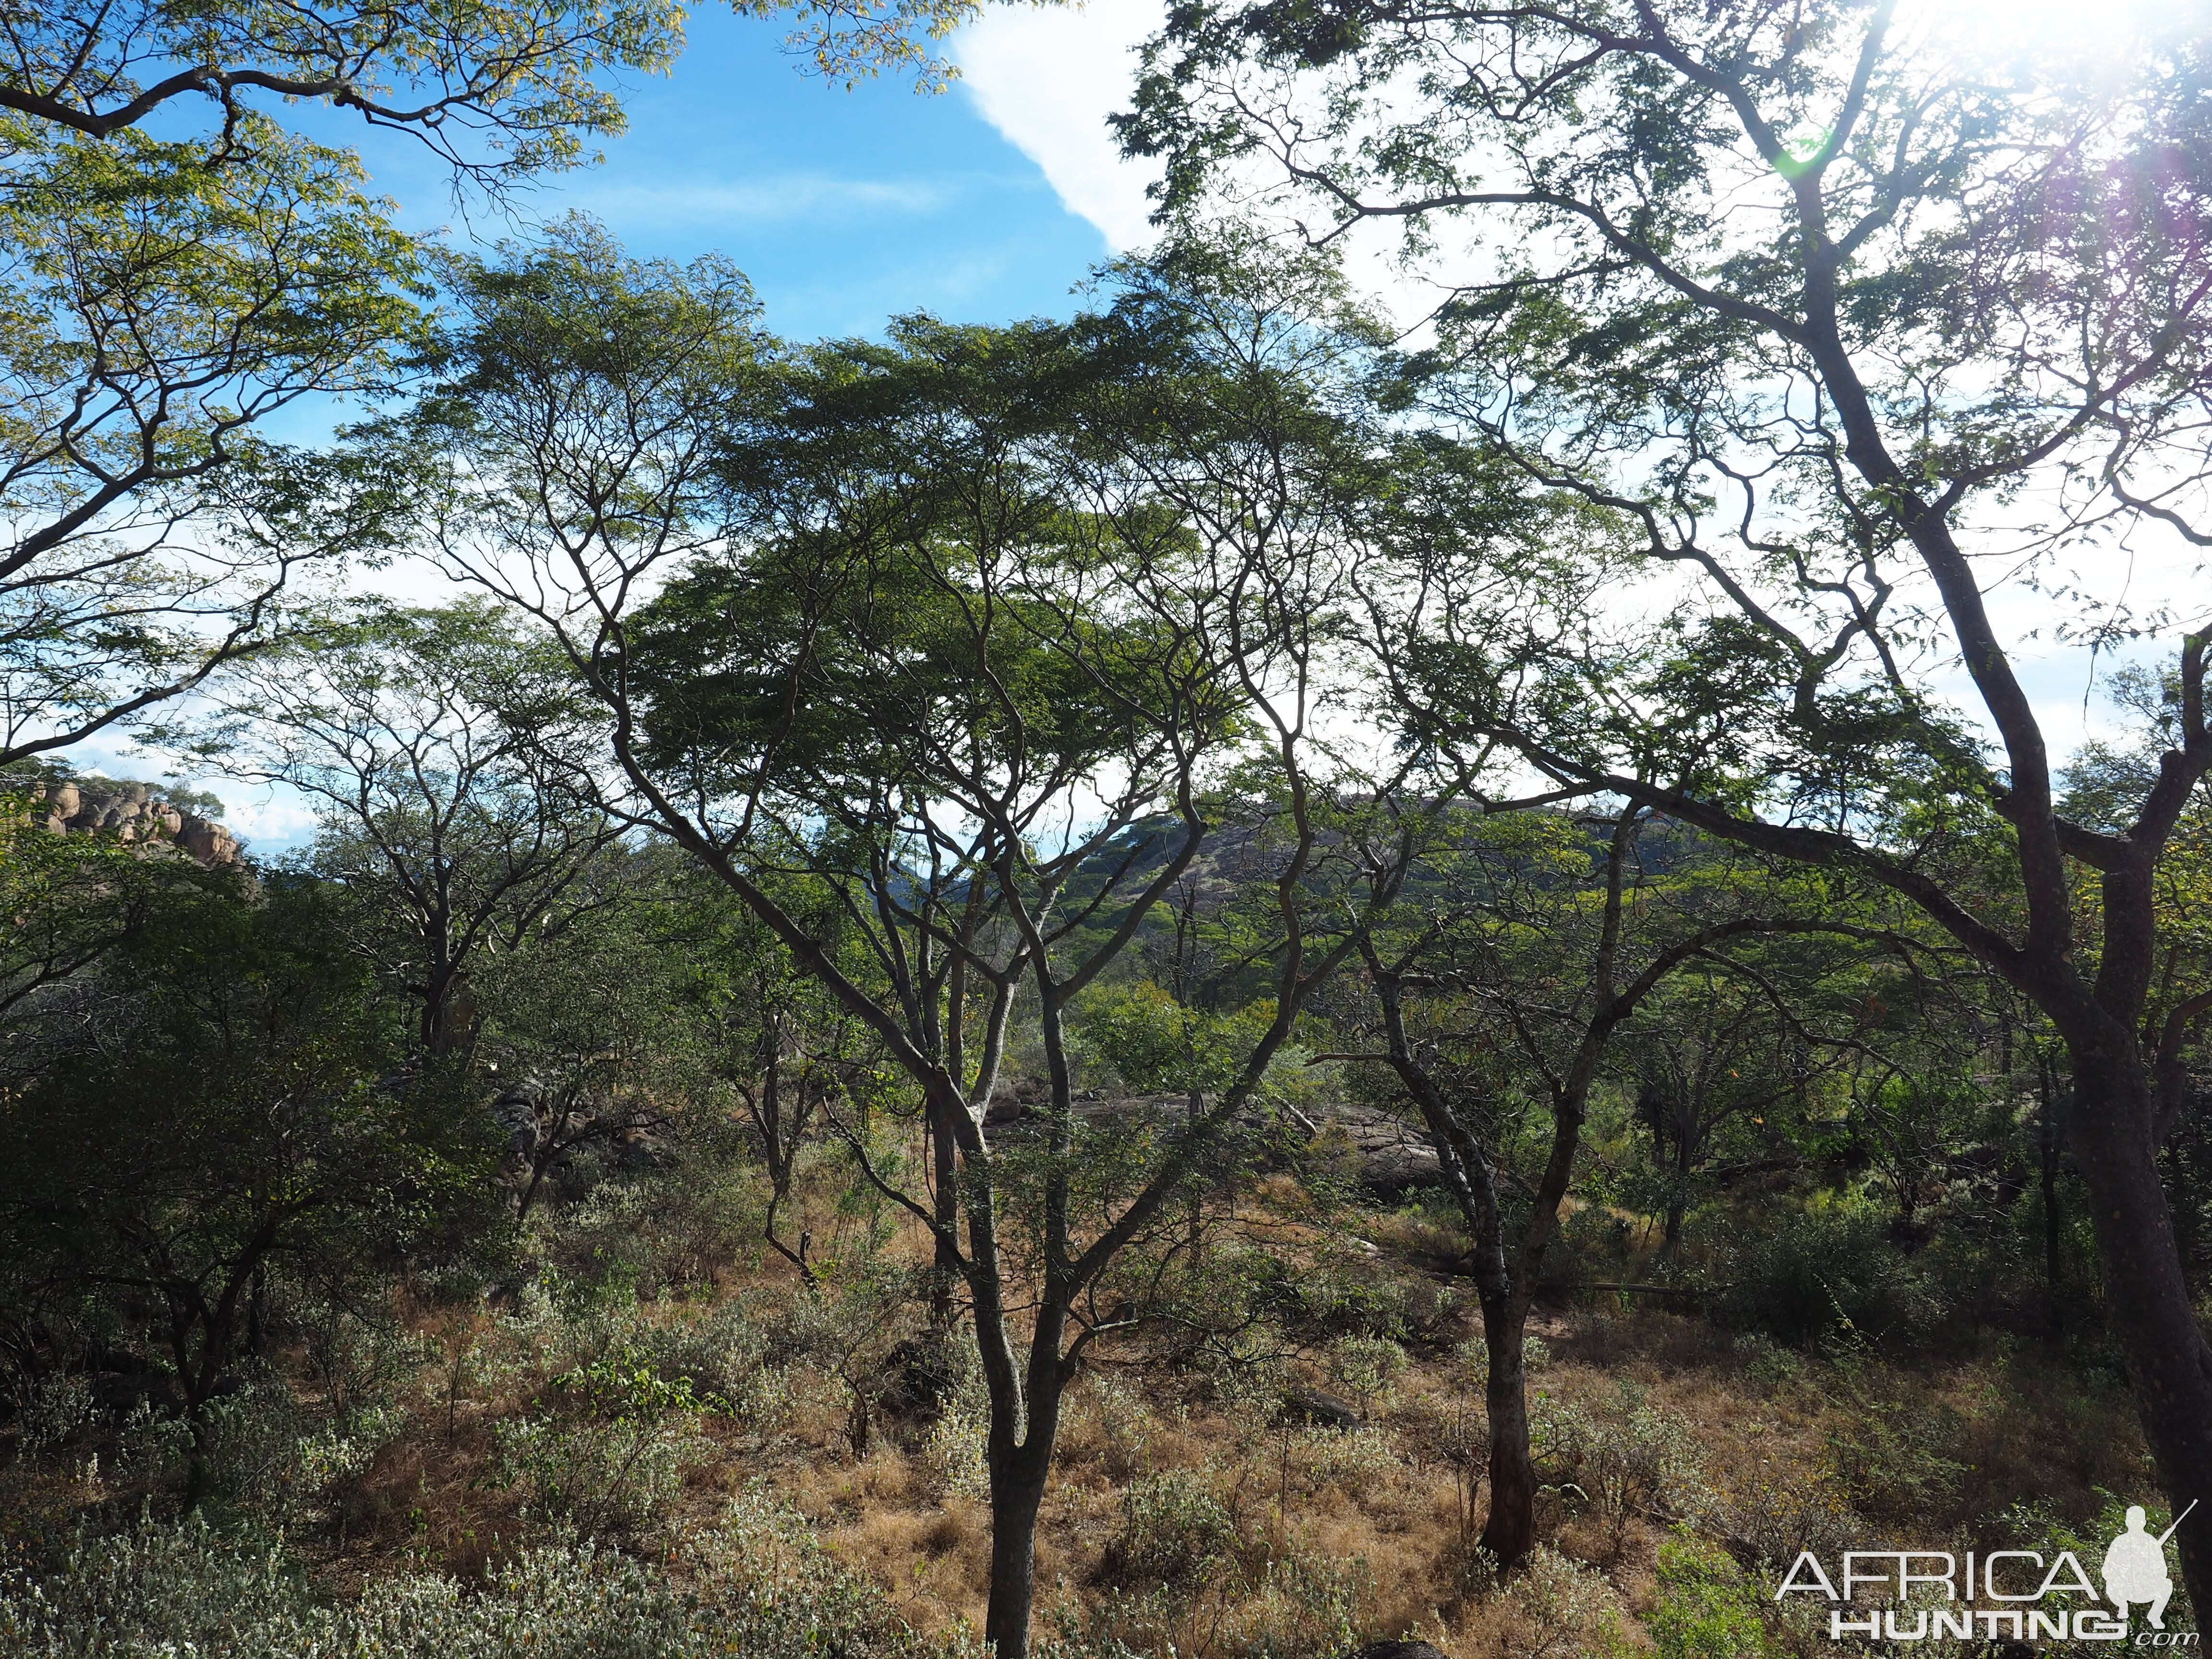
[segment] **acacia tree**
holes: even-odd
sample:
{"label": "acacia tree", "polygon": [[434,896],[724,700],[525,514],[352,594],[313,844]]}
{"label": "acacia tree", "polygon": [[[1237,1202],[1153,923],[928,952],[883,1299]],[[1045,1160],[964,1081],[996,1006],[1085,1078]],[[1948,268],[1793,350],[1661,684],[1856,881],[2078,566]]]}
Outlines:
{"label": "acacia tree", "polygon": [[[623,70],[664,71],[683,44],[684,9],[662,0],[581,8],[542,0],[476,0],[431,9],[395,3],[278,4],[268,0],[192,10],[139,0],[116,4],[77,3],[16,11],[0,22],[0,109],[70,134],[105,140],[182,106],[213,117],[216,154],[234,153],[240,123],[262,102],[313,99],[416,138],[467,179],[495,186],[580,162],[586,141],[623,131],[623,110],[604,78]],[[808,52],[825,77],[846,77],[912,65],[924,86],[942,85],[947,67],[928,58],[924,41],[942,39],[976,9],[951,0],[899,0],[883,7],[839,0],[732,0],[733,11],[762,17],[789,12],[796,27],[788,45]]]}
{"label": "acacia tree", "polygon": [[1537,1480],[1531,1451],[1524,1351],[1526,1326],[1572,1180],[1595,1090],[1633,1071],[1626,1040],[1679,975],[1712,970],[1759,984],[1761,944],[1782,935],[1837,933],[1893,950],[1904,941],[1818,914],[1818,890],[1701,854],[1690,836],[1631,803],[1607,811],[1513,811],[1476,817],[1472,808],[1436,820],[1411,862],[1405,899],[1361,938],[1382,1050],[1364,1058],[1386,1065],[1419,1112],[1473,1240],[1468,1263],[1483,1313],[1491,1496],[1480,1545],[1510,1568],[1534,1549]]}
{"label": "acacia tree", "polygon": [[351,160],[254,119],[239,130],[244,152],[217,172],[175,147],[125,131],[106,143],[37,143],[21,133],[0,204],[0,298],[12,320],[0,357],[8,398],[0,453],[0,762],[60,748],[158,709],[287,628],[301,568],[376,546],[405,489],[362,457],[319,457],[259,441],[256,428],[307,394],[356,392],[385,383],[416,326],[412,250],[364,191]]}
{"label": "acacia tree", "polygon": [[[1153,293],[1118,318],[988,331],[908,320],[888,345],[824,348],[767,373],[741,279],[716,264],[637,266],[574,224],[544,251],[467,275],[471,322],[455,343],[447,391],[424,418],[459,466],[441,541],[449,562],[542,619],[606,712],[619,810],[677,842],[715,875],[902,1073],[930,1127],[929,1193],[869,1163],[870,1179],[930,1231],[942,1275],[965,1291],[988,1395],[993,1559],[986,1636],[1006,1659],[1027,1651],[1036,1515],[1051,1468],[1060,1401],[1085,1346],[1116,1325],[1098,1298],[1115,1260],[1156,1229],[1235,1116],[1251,1107],[1308,994],[1352,946],[1342,927],[1320,935],[1312,724],[1338,519],[1319,356],[1304,319],[1227,291],[1177,311]],[[1273,1011],[1219,1096],[1125,1180],[1087,1170],[1066,1028],[1070,1004],[1124,950],[1206,842],[1207,777],[1242,761],[1273,801]],[[1010,1150],[984,1121],[1017,1018],[1028,1023],[1048,1073],[1029,1145]],[[806,924],[782,898],[793,881],[834,896],[839,939]],[[1390,871],[1347,872],[1336,890],[1372,907],[1394,890]]]}
{"label": "acacia tree", "polygon": [[1696,964],[1680,974],[1668,993],[1656,999],[1631,1038],[1635,1052],[1636,1110],[1650,1137],[1662,1225],[1662,1255],[1673,1254],[1695,1196],[1713,1183],[1708,1168],[1729,1127],[1747,1119],[1802,1108],[1814,1062],[1787,1009],[1777,1010],[1760,988],[1741,985],[1712,964]]}
{"label": "acacia tree", "polygon": [[[494,197],[594,159],[588,143],[623,130],[614,76],[666,70],[682,46],[684,9],[666,0],[575,6],[561,0],[195,4],[70,0],[11,9],[0,21],[0,300],[10,323],[0,349],[0,764],[155,718],[215,673],[318,620],[312,579],[343,557],[386,546],[410,480],[370,467],[361,453],[325,453],[270,441],[271,420],[305,399],[387,393],[424,337],[422,244],[399,228],[352,149],[310,139],[285,121],[286,105],[313,100],[422,143],[451,169],[455,190]],[[737,0],[741,13],[792,17],[793,41],[830,79],[910,67],[922,87],[942,87],[950,72],[927,49],[977,9],[973,0]]]}
{"label": "acacia tree", "polygon": [[[2164,981],[2156,888],[2182,812],[2212,760],[2203,692],[2207,632],[2185,574],[2202,567],[2212,308],[2204,33],[2190,11],[2086,13],[2076,30],[1990,31],[1963,9],[1901,18],[1889,0],[1399,6],[1197,3],[1176,11],[1123,131],[1133,148],[1167,153],[1171,199],[1255,179],[1324,239],[1371,220],[1404,223],[1452,289],[1425,398],[1541,488],[1567,491],[1613,513],[1636,559],[1673,579],[1654,627],[1613,608],[1484,662],[1443,627],[1415,718],[1502,742],[1552,778],[1603,788],[1769,855],[1851,872],[1907,899],[2051,1019],[2069,1057],[2068,1136],[2091,1197],[2107,1306],[2161,1483],[2177,1509],[2212,1486],[2212,1350],[2190,1300],[2159,1170],[2158,1082],[2212,1008],[2212,987]],[[2104,639],[2144,629],[2168,638],[2179,692],[2168,745],[2125,805],[2094,827],[2060,811],[2048,738],[2017,667],[2019,608],[1992,604],[1992,583],[2024,593],[2065,543],[2128,547],[2181,596],[2179,615],[2072,595],[2069,610]],[[1980,836],[2008,864],[2018,909],[1978,909],[1953,849]],[[2191,1594],[2212,1599],[2212,1527],[2178,1534]],[[1947,660],[1961,665],[1985,744],[1939,695]],[[2094,933],[2081,928],[2069,870],[2086,866],[2102,896]]]}
{"label": "acacia tree", "polygon": [[633,896],[610,854],[620,830],[574,783],[577,708],[559,662],[481,599],[437,610],[391,611],[256,660],[236,674],[229,719],[212,757],[235,775],[295,787],[323,809],[323,834],[310,855],[318,872],[344,884],[360,919],[355,942],[413,1004],[422,1050],[441,1056],[470,1029],[465,988],[479,957],[553,945],[563,933]]}

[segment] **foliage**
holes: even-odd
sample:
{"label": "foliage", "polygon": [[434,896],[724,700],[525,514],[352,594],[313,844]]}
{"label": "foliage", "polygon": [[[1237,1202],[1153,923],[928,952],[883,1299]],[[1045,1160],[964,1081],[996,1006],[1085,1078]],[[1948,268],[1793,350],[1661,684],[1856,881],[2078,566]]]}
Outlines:
{"label": "foliage", "polygon": [[580,920],[611,909],[626,893],[594,863],[610,850],[616,831],[570,775],[579,764],[574,696],[561,661],[481,602],[429,610],[374,609],[351,624],[265,653],[229,677],[227,719],[203,741],[211,758],[235,776],[288,786],[318,804],[325,826],[307,866],[342,887],[354,908],[356,948],[381,963],[396,992],[416,1004],[424,1050],[441,1056],[465,1034],[467,986],[486,959],[555,943]]}
{"label": "foliage", "polygon": [[1570,1486],[1619,1528],[1632,1516],[1653,1520],[1701,1521],[1711,1506],[1698,1449],[1676,1421],[1656,1409],[1635,1384],[1622,1382],[1614,1408],[1595,1413],[1574,1404],[1540,1398],[1531,1413],[1540,1455],[1561,1487]]}
{"label": "foliage", "polygon": [[270,1287],[355,1291],[410,1254],[467,1250],[483,1237],[486,1139],[478,1122],[454,1111],[450,1079],[434,1071],[397,1075],[362,971],[327,922],[328,896],[309,882],[193,886],[90,979],[72,981],[10,1036],[43,1058],[34,1079],[0,1101],[0,1140],[14,1176],[0,1219],[8,1244],[7,1304],[16,1317],[100,1322],[153,1304],[174,1382],[173,1401],[205,1436],[208,1407],[263,1334]]}
{"label": "foliage", "polygon": [[107,835],[51,835],[38,820],[40,803],[27,795],[0,788],[0,910],[12,923],[0,941],[0,1017],[14,1014],[31,998],[75,976],[154,927],[165,907],[189,900],[189,889],[220,889],[235,878],[227,872],[206,872],[187,859],[148,857]]}
{"label": "foliage", "polygon": [[301,398],[382,386],[418,332],[419,263],[412,243],[392,227],[351,156],[305,141],[250,111],[239,115],[230,152],[217,158],[128,129],[106,140],[56,137],[20,114],[0,118],[0,145],[10,153],[9,187],[0,198],[0,307],[10,320],[4,351],[9,414],[0,428],[9,532],[0,590],[0,759],[46,752],[151,711],[298,621],[297,578],[314,562],[359,553],[386,540],[405,493],[402,479],[371,458],[291,451],[257,437],[255,428]]}
{"label": "foliage", "polygon": [[1658,1588],[1656,1603],[1643,1620],[1663,1659],[1767,1659],[1778,1650],[1767,1632],[1759,1592],[1730,1557],[1686,1533],[1662,1544],[1655,1576]]}
{"label": "foliage", "polygon": [[61,1570],[40,1576],[16,1566],[0,1577],[0,1643],[24,1659],[152,1659],[184,1650],[214,1659],[504,1659],[520,1650],[577,1659],[701,1659],[738,1651],[763,1659],[957,1659],[972,1650],[958,1641],[926,1642],[897,1621],[877,1595],[830,1563],[788,1512],[757,1494],[738,1500],[720,1524],[686,1534],[678,1547],[684,1579],[588,1542],[552,1544],[521,1553],[502,1565],[479,1595],[441,1575],[406,1574],[374,1583],[358,1601],[331,1603],[315,1595],[295,1562],[267,1538],[220,1534],[197,1519],[170,1526],[147,1519],[113,1537],[79,1539]]}

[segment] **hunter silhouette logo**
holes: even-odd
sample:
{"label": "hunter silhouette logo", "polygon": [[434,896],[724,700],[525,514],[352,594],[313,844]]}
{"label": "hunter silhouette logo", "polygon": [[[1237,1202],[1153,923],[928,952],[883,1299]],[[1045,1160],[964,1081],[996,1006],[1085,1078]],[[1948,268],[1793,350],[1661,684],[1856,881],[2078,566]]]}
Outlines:
{"label": "hunter silhouette logo", "polygon": [[2194,1499],[2166,1531],[2153,1540],[2147,1533],[2147,1513],[2142,1506],[2130,1506],[2125,1514],[2126,1529],[2112,1541],[2106,1554],[2102,1572],[2107,1599],[2117,1607],[2121,1620],[2128,1619],[2130,1602],[2148,1603],[2148,1621],[2155,1631],[2164,1629],[2163,1615],[2173,1588],[2166,1566],[2165,1546],[2196,1504]]}
{"label": "hunter silhouette logo", "polygon": [[[2048,1559],[2038,1550],[2005,1550],[1960,1555],[1942,1551],[1846,1551],[1833,1577],[1812,1551],[1801,1552],[1774,1595],[1777,1601],[1794,1593],[1820,1595],[1837,1605],[1830,1612],[1830,1639],[1839,1642],[1853,1636],[1892,1642],[1950,1639],[2009,1642],[2128,1641],[2133,1608],[2142,1607],[2148,1628],[2133,1634],[2136,1647],[2196,1647],[2197,1632],[2166,1632],[2163,1618],[2174,1589],[2165,1547],[2197,1504],[2194,1499],[2161,1534],[2149,1534],[2146,1510],[2134,1505],[2102,1558],[2102,1593],[2073,1550],[2062,1550]],[[1879,1593],[1890,1606],[1861,1608],[1852,1605],[1863,1589]],[[2076,1596],[2087,1605],[2050,1599]]]}

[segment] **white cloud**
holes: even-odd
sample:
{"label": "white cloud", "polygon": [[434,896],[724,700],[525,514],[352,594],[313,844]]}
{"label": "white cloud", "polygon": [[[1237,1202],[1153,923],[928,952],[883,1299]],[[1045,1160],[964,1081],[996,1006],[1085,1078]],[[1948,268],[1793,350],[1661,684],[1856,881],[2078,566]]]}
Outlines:
{"label": "white cloud", "polygon": [[619,189],[586,187],[565,192],[562,204],[619,221],[626,227],[775,222],[803,216],[813,218],[934,211],[957,193],[957,188],[941,181],[854,179],[811,174],[792,174],[739,183],[690,179],[643,187],[624,183]]}
{"label": "white cloud", "polygon": [[1038,165],[1068,210],[1091,222],[1117,252],[1144,246],[1153,239],[1145,186],[1158,173],[1156,165],[1126,161],[1105,124],[1108,114],[1127,108],[1138,67],[1133,50],[1160,27],[1165,17],[1163,0],[1090,0],[1081,7],[994,8],[959,33],[954,49],[967,91],[987,121]]}

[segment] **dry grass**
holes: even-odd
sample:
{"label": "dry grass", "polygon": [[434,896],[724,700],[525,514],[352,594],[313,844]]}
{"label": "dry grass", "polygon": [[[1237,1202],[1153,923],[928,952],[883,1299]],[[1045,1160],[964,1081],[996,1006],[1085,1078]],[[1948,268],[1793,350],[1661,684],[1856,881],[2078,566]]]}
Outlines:
{"label": "dry grass", "polygon": [[[1101,1347],[1070,1397],[1037,1542],[1041,1620],[1204,1658],[1323,1649],[1339,1636],[1422,1635],[1459,1659],[1522,1659],[1649,1648],[1635,1615],[1654,1604],[1656,1556],[1670,1528],[1686,1523],[1747,1557],[1841,1539],[2001,1537],[2006,1510],[2029,1503],[2066,1522],[2086,1522],[2112,1492],[2146,1489],[2143,1455],[2123,1391],[2029,1349],[1917,1367],[1860,1352],[1817,1358],[1735,1343],[1693,1315],[1609,1305],[1541,1315],[1535,1331],[1550,1352],[1531,1376],[1541,1419],[1578,1423],[1611,1444],[1675,1431],[1691,1458],[1608,1506],[1588,1471],[1555,1465],[1539,1516],[1545,1548],[1531,1571],[1500,1585],[1472,1551],[1482,1503],[1480,1392],[1468,1336],[1432,1264],[1454,1249],[1449,1231],[1417,1218],[1382,1216],[1362,1226],[1370,1272],[1395,1284],[1423,1332],[1400,1372],[1376,1382],[1364,1424],[1348,1432],[1301,1425],[1270,1409],[1284,1387],[1343,1388],[1342,1352],[1320,1340],[1298,1346],[1256,1393],[1213,1372],[1169,1364],[1140,1340]],[[499,1426],[550,1409],[552,1375],[591,1346],[673,1340],[744,1302],[749,1316],[771,1320],[804,1291],[789,1264],[768,1255],[707,1261],[687,1296],[591,1315],[468,1311],[403,1301],[400,1320],[445,1354],[421,1368],[400,1431],[360,1470],[333,1486],[296,1535],[337,1586],[352,1586],[404,1563],[478,1576],[550,1522],[501,1472]],[[778,1374],[788,1398],[706,1419],[662,1521],[708,1516],[747,1483],[764,1480],[804,1514],[838,1558],[879,1583],[907,1621],[925,1631],[981,1626],[988,1573],[988,1511],[948,1486],[921,1425],[883,1420],[856,1456],[850,1391],[830,1363],[811,1352]],[[8,1527],[51,1532],[94,1496],[69,1474],[27,1466],[4,1471]],[[1318,1248],[1326,1237],[1303,1191],[1274,1176],[1236,1218],[1277,1249]],[[852,1215],[819,1191],[808,1224],[860,1260]],[[877,1259],[918,1259],[919,1240],[905,1233],[869,1245]]]}

